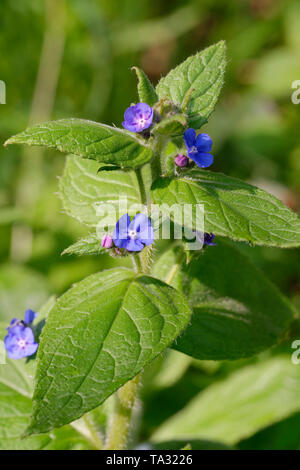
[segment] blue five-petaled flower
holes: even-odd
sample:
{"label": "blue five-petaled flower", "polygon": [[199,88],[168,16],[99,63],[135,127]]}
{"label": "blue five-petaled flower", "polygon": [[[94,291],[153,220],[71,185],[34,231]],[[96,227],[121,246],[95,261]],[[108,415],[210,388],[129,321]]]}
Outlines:
{"label": "blue five-petaled flower", "polygon": [[141,251],[144,247],[152,244],[154,240],[154,234],[153,229],[151,225],[151,221],[145,214],[139,213],[131,220],[128,214],[123,215],[118,221],[113,235],[113,239],[115,246],[125,249],[130,252],[134,252]]}
{"label": "blue five-petaled flower", "polygon": [[191,128],[184,131],[184,139],[187,149],[188,157],[192,160],[201,168],[206,168],[210,166],[213,162],[213,156],[209,153],[211,149],[212,145],[212,140],[209,135],[205,133],[201,133],[196,138],[196,131]]}
{"label": "blue five-petaled flower", "polygon": [[153,110],[148,104],[144,103],[138,103],[130,107],[125,111],[124,118],[125,119],[122,124],[124,128],[130,131],[135,132],[140,132],[150,127],[152,123],[153,117]]}
{"label": "blue five-petaled flower", "polygon": [[29,325],[33,322],[37,315],[33,310],[29,309],[25,311],[24,320],[20,320],[15,318],[11,321],[9,326],[7,329],[8,333],[4,339],[5,348],[7,352],[7,356],[12,359],[19,359],[33,355],[36,351],[38,347],[38,343],[35,342],[34,335],[32,330]]}

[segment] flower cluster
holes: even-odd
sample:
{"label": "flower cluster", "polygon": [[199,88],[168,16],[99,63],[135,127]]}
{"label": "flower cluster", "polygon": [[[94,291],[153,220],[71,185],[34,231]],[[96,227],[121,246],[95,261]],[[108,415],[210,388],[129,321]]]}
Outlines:
{"label": "flower cluster", "polygon": [[[212,140],[209,135],[205,133],[200,133],[197,137],[195,129],[189,128],[184,133],[184,139],[187,151],[187,155],[179,154],[175,159],[175,164],[180,167],[184,167],[188,166],[189,158],[201,168],[208,168],[213,162],[213,157],[210,153],[212,146]],[[153,121],[153,109],[147,103],[138,103],[135,105],[131,106],[125,111],[124,120],[122,124],[124,128],[132,132],[140,133],[151,126]]]}
{"label": "flower cluster", "polygon": [[13,319],[7,329],[8,333],[4,339],[5,348],[7,352],[7,356],[12,359],[19,359],[33,355],[37,351],[38,345],[35,341],[33,332],[30,326],[36,317],[38,315],[32,310],[29,309],[25,311],[24,320],[20,320],[16,318]]}

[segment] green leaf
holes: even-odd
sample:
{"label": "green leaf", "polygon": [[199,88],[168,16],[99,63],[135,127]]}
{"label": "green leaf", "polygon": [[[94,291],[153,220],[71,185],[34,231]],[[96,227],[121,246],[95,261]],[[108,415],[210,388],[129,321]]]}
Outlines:
{"label": "green leaf", "polygon": [[136,73],[138,80],[138,93],[140,101],[146,103],[150,106],[152,106],[158,101],[158,97],[156,93],[155,89],[147,76],[143,70],[137,67],[132,67],[132,68]]}
{"label": "green leaf", "polygon": [[167,76],[162,78],[158,84],[156,89],[159,99],[163,98],[167,95],[181,110],[187,103],[187,110],[189,118],[189,123],[191,127],[200,128],[207,120],[214,108],[223,84],[226,61],[226,48],[224,40],[215,44],[187,59],[181,64],[169,72]]}
{"label": "green leaf", "polygon": [[112,269],[91,276],[75,285],[59,299],[50,313],[46,326],[43,331],[39,347],[33,419],[27,433],[45,432],[51,428],[61,426],[79,417],[84,413],[96,407],[121,386],[140,372],[142,368],[163,351],[181,332],[189,320],[191,312],[182,294],[158,280],[147,276],[138,276],[128,269]]}
{"label": "green leaf", "polygon": [[[300,246],[300,220],[297,215],[285,206],[280,200],[260,189],[236,179],[217,173],[197,169],[184,172],[184,175],[177,178],[161,178],[155,181],[152,187],[152,199],[157,204],[167,203],[170,207],[174,204],[193,204],[193,218],[185,221],[185,226],[192,229],[196,229],[196,204],[203,204],[204,210],[204,226],[205,232],[211,232],[217,235],[225,236],[237,241],[248,241],[256,245],[276,246],[284,248]],[[182,225],[181,220],[176,220],[176,216],[171,211],[170,215],[174,221]]]}
{"label": "green leaf", "polygon": [[174,136],[178,135],[182,135],[187,125],[187,119],[185,115],[183,114],[176,114],[174,115],[164,119],[154,126],[152,130],[153,134],[165,135]]}
{"label": "green leaf", "polygon": [[299,391],[300,379],[299,368],[292,364],[289,356],[281,356],[258,364],[245,367],[232,374],[227,378],[210,386],[200,393],[184,408],[177,414],[165,422],[154,434],[153,441],[178,440],[205,439],[218,440],[228,445],[232,445],[271,424],[279,421],[300,410],[300,396]]}
{"label": "green leaf", "polygon": [[75,255],[79,256],[86,255],[99,255],[107,253],[106,249],[101,246],[101,239],[98,238],[97,235],[92,235],[91,233],[88,237],[82,238],[72,245],[63,251],[62,255],[68,254],[71,255]]}
{"label": "green leaf", "polygon": [[85,158],[96,160],[97,162],[118,165],[122,168],[136,168],[148,162],[152,159],[153,153],[147,142],[124,130],[112,127],[102,124],[90,121],[78,119],[64,119],[62,120],[48,122],[36,125],[8,139],[5,145],[12,144],[25,144],[33,146],[43,146],[56,149],[62,152],[69,153]]}
{"label": "green leaf", "polygon": [[[68,157],[66,163],[65,169],[59,185],[60,190],[60,194],[65,212],[69,215],[75,218],[80,222],[91,227],[97,227],[97,224],[109,215],[109,213],[101,214],[102,209],[108,204],[116,211],[117,218],[127,212],[132,215],[129,207],[127,211],[125,207],[123,211],[119,209],[119,200],[126,198],[130,206],[140,203],[140,195],[136,176],[134,172],[130,172],[114,171],[116,172],[105,171],[98,173],[98,164],[92,161],[84,160],[78,157]],[[112,210],[108,211],[112,214]]]}
{"label": "green leaf", "polygon": [[[229,360],[247,357],[258,353],[278,343],[283,337],[297,313],[293,306],[261,272],[252,262],[249,257],[241,252],[238,248],[228,241],[217,239],[217,246],[207,247],[202,255],[179,273],[172,285],[181,288],[187,297],[194,311],[190,324],[174,344],[173,348],[198,359],[209,360]],[[166,279],[174,264],[174,252],[170,249],[158,262],[153,272],[162,272],[162,280]]]}

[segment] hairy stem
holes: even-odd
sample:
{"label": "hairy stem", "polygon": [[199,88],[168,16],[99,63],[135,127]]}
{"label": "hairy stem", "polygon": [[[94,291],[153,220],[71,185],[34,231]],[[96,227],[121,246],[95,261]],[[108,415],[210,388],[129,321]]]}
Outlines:
{"label": "hairy stem", "polygon": [[104,444],[102,440],[99,432],[90,418],[87,414],[86,414],[82,417],[85,424],[85,425],[89,432],[91,440],[93,444],[96,448],[98,450],[102,450],[104,446]]}
{"label": "hairy stem", "polygon": [[122,450],[126,449],[132,414],[137,394],[139,383],[139,374],[136,377],[128,382],[122,387],[118,391],[115,396],[116,401],[115,405],[115,409],[112,416],[107,435],[105,450]]}
{"label": "hairy stem", "polygon": [[142,273],[143,271],[141,256],[139,255],[132,255],[131,257],[134,270],[136,274]]}

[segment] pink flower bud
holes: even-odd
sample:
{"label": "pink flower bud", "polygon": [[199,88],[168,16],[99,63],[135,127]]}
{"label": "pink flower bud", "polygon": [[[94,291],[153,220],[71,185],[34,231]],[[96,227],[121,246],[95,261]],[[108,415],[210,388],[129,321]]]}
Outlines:
{"label": "pink flower bud", "polygon": [[175,164],[180,167],[183,167],[187,166],[188,162],[188,158],[184,155],[183,154],[179,154],[175,159]]}
{"label": "pink flower bud", "polygon": [[102,239],[101,244],[102,247],[105,248],[110,249],[113,245],[113,240],[111,236],[107,234],[105,234]]}

